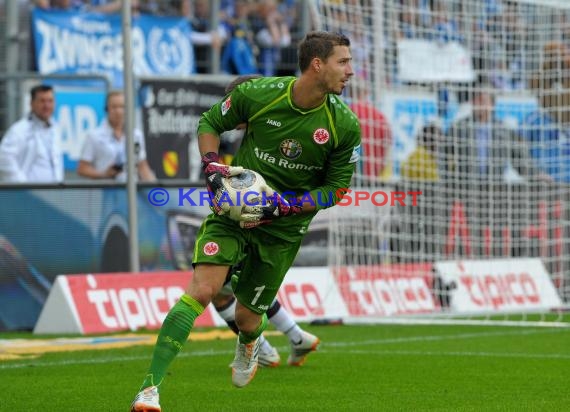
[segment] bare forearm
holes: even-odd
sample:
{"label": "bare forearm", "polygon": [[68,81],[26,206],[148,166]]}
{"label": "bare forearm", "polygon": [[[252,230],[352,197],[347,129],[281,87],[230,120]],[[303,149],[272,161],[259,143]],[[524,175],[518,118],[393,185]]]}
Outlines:
{"label": "bare forearm", "polygon": [[220,141],[219,136],[209,133],[205,133],[200,135],[199,135],[198,139],[199,149],[202,156],[210,152],[218,153],[219,149]]}
{"label": "bare forearm", "polygon": [[116,173],[112,173],[109,169],[104,171],[98,171],[91,163],[84,161],[80,161],[77,171],[78,175],[88,178],[94,179],[98,179],[113,178]]}
{"label": "bare forearm", "polygon": [[156,181],[156,177],[154,173],[146,160],[144,160],[138,163],[138,172],[140,177],[142,181],[149,182]]}

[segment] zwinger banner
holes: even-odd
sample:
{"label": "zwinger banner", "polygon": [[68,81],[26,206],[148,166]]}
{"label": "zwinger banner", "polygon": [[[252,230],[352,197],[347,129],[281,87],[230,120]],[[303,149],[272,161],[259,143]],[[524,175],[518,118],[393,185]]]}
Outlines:
{"label": "zwinger banner", "polygon": [[[112,80],[113,88],[123,88],[123,67],[122,22],[120,14],[103,14],[39,9],[35,8],[32,12],[32,34],[34,42],[35,63],[40,74],[99,74],[106,75]],[[132,36],[133,71],[138,76],[186,76],[194,73],[195,65],[193,46],[190,39],[191,27],[184,17],[167,17],[141,14],[133,17]]]}

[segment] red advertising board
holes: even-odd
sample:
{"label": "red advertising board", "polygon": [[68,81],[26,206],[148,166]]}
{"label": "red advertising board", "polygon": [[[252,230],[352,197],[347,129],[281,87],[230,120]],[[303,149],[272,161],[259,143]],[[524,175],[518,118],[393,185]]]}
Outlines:
{"label": "red advertising board", "polygon": [[435,312],[439,305],[434,299],[431,291],[433,282],[432,269],[432,263],[418,263],[416,264],[395,264],[349,267],[341,267],[334,274],[338,287],[347,307],[350,316],[377,316],[408,315]]}
{"label": "red advertising board", "polygon": [[[74,275],[59,276],[53,288],[60,288],[63,293],[54,293],[58,298],[47,302],[44,308],[45,313],[57,313],[72,320],[76,325],[68,329],[84,334],[103,333],[146,328],[150,330],[159,329],[168,311],[178,300],[183,293],[191,278],[191,272],[154,272],[152,273],[125,273]],[[212,312],[209,306],[195,321],[195,326],[215,326]],[[41,330],[45,325],[57,323],[57,319],[52,319],[43,312],[36,328]]]}

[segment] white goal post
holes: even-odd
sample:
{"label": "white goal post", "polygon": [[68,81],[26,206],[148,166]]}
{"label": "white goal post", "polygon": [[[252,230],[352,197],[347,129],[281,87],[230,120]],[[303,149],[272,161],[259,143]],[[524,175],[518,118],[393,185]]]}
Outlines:
{"label": "white goal post", "polygon": [[363,161],[359,164],[349,205],[333,207],[328,213],[331,221],[329,266],[336,276],[337,285],[354,306],[355,319],[378,322],[454,319],[486,321],[500,319],[504,323],[527,324],[531,321],[557,323],[570,302],[570,234],[569,230],[570,180],[570,2],[563,0],[317,0],[310,2],[318,29],[345,33],[351,40],[354,73],[344,97],[361,119]]}

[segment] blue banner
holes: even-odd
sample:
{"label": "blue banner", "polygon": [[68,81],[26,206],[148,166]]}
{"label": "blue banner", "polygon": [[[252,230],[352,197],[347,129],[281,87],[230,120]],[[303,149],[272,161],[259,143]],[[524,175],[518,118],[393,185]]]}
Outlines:
{"label": "blue banner", "polygon": [[[34,41],[35,61],[38,71],[43,74],[102,74],[109,77],[114,87],[120,88],[123,84],[122,22],[119,14],[110,15],[61,11],[46,11],[34,8],[32,15],[32,32]],[[190,38],[191,28],[187,20],[183,18],[140,15],[133,18],[132,27],[132,49],[134,74],[138,76],[182,76],[194,73],[195,69],[194,53]]]}
{"label": "blue banner", "polygon": [[64,158],[65,171],[75,171],[80,157],[81,151],[87,132],[91,131],[99,126],[105,118],[104,105],[106,95],[105,90],[89,88],[71,88],[55,87],[56,106],[54,116],[61,130],[61,145]]}

